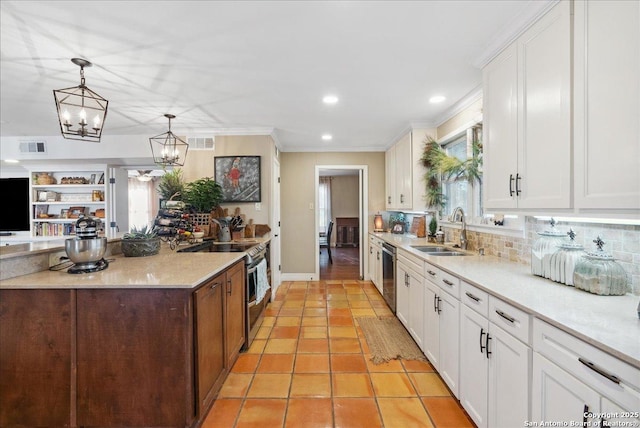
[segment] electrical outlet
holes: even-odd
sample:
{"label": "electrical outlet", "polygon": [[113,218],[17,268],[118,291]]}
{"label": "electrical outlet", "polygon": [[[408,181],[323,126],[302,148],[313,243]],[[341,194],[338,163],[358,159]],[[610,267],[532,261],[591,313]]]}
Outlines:
{"label": "electrical outlet", "polygon": [[49,253],[49,267],[51,267],[61,263],[67,260],[69,260],[65,251],[57,251],[59,252],[55,252]]}
{"label": "electrical outlet", "polygon": [[310,202],[309,205],[309,209],[312,210],[314,209],[314,205],[313,202]]}
{"label": "electrical outlet", "polygon": [[255,203],[255,210],[257,211],[261,211],[261,203]]}

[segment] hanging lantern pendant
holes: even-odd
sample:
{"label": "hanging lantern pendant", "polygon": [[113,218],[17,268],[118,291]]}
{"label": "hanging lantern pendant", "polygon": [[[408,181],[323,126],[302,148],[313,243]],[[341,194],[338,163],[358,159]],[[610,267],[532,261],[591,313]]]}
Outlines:
{"label": "hanging lantern pendant", "polygon": [[[56,104],[61,131],[64,138],[88,141],[99,142],[101,137],[102,130],[107,111],[108,101],[88,88],[85,83],[84,68],[92,66],[91,62],[80,58],[74,58],[70,60],[80,67],[80,86],[68,88],[53,91]],[[91,115],[95,114],[90,128],[87,118],[88,111]]]}
{"label": "hanging lantern pendant", "polygon": [[169,121],[169,127],[168,132],[156,136],[149,139],[153,157],[156,164],[164,166],[183,166],[185,161],[188,148],[188,144],[171,132],[171,120],[175,118],[176,116],[172,114],[166,114],[164,115]]}

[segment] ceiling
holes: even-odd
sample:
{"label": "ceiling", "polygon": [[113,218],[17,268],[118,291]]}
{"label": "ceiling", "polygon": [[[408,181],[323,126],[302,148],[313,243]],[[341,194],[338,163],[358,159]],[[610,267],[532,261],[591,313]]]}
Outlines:
{"label": "ceiling", "polygon": [[[271,133],[282,151],[382,151],[411,126],[435,126],[450,116],[469,98],[480,94],[482,66],[528,22],[548,7],[553,0],[381,1],[1,1],[0,114],[2,136],[59,136],[52,90],[79,85],[79,68],[69,60],[75,56],[92,61],[93,67],[85,69],[86,86],[109,100],[109,110],[102,135],[155,135],[166,131],[165,112],[177,115],[171,129],[180,136]],[[330,93],[340,98],[335,105],[324,105],[321,98]],[[438,94],[447,98],[440,104],[429,104],[429,98]],[[332,141],[322,141],[321,134],[332,134]]]}

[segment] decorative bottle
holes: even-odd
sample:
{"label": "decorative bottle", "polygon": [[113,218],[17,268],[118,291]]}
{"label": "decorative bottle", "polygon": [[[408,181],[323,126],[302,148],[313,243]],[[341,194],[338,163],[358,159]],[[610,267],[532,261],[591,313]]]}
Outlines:
{"label": "decorative bottle", "polygon": [[550,260],[551,256],[556,250],[558,246],[564,241],[565,235],[561,232],[555,229],[556,221],[552,217],[549,222],[550,226],[546,231],[538,232],[539,238],[533,244],[531,252],[531,264],[532,274],[550,279],[551,267]]}
{"label": "decorative bottle", "polygon": [[598,237],[593,241],[597,247],[596,251],[588,253],[580,258],[575,267],[574,274],[574,287],[599,295],[625,295],[629,290],[627,274],[619,263],[617,263],[611,254],[605,252],[602,247],[606,244]]}
{"label": "decorative bottle", "polygon": [[570,238],[568,242],[562,242],[554,253],[550,256],[550,279],[567,285],[574,285],[573,279],[573,275],[576,263],[585,254],[583,246],[574,241],[576,235],[572,228],[567,234]]}

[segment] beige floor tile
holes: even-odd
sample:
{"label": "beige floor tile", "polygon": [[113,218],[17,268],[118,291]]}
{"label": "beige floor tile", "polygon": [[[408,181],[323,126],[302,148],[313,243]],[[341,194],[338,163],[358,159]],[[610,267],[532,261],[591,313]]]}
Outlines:
{"label": "beige floor tile", "polygon": [[320,354],[318,353],[314,354],[308,353],[310,354],[298,354],[296,357],[294,371],[296,373],[330,373],[329,354]]}
{"label": "beige floor tile", "polygon": [[306,317],[306,316],[302,318],[301,326],[305,327],[310,326],[314,326],[318,327],[323,326],[327,327],[328,321],[326,317]]}
{"label": "beige floor tile", "polygon": [[253,374],[235,373],[230,373],[223,384],[217,397],[224,398],[244,398],[254,375]]}
{"label": "beige floor tile", "polygon": [[297,345],[297,339],[269,339],[266,344],[264,348],[264,353],[267,354],[291,354],[295,352]]}
{"label": "beige floor tile", "polygon": [[260,339],[267,339],[269,336],[271,332],[272,328],[271,326],[261,326],[256,334],[255,338]]}
{"label": "beige floor tile", "polygon": [[291,384],[290,397],[295,397],[299,398],[306,397],[331,397],[331,375],[328,373],[294,373]]}
{"label": "beige floor tile", "polygon": [[235,428],[255,428],[280,427],[283,425],[287,404],[287,399],[246,399],[240,411],[237,424]]}
{"label": "beige floor tile", "polygon": [[291,373],[293,370],[295,355],[293,354],[263,354],[257,367],[256,372],[259,373]]}
{"label": "beige floor tile", "polygon": [[435,373],[408,373],[408,375],[420,396],[449,396],[451,395],[443,380]]}
{"label": "beige floor tile", "polygon": [[298,343],[297,353],[329,353],[329,343],[328,339],[307,339],[301,338]]}
{"label": "beige floor tile", "polygon": [[263,351],[266,344],[267,340],[263,339],[254,339],[251,344],[248,350],[247,349],[247,353],[254,353],[261,354]]}
{"label": "beige floor tile", "polygon": [[332,377],[333,397],[373,397],[373,390],[369,374],[363,373],[332,373]]}
{"label": "beige floor tile", "polygon": [[301,337],[305,339],[319,339],[328,337],[327,332],[327,327],[321,326],[317,327],[313,326],[306,326],[302,328]]}
{"label": "beige floor tile", "polygon": [[335,428],[382,428],[382,423],[379,414],[375,399],[369,398],[333,398]]}
{"label": "beige floor tile", "polygon": [[299,326],[301,321],[301,317],[299,316],[278,316],[274,326]]}
{"label": "beige floor tile", "polygon": [[329,337],[333,339],[336,338],[358,338],[356,330],[353,326],[329,326]]}
{"label": "beige floor tile", "polygon": [[420,399],[416,397],[404,397],[402,398],[378,398],[377,400],[385,428],[428,427],[434,427]]}
{"label": "beige floor tile", "polygon": [[372,373],[370,374],[376,396],[381,397],[407,397],[416,396],[416,392],[409,379],[406,373]]}
{"label": "beige floor tile", "polygon": [[288,397],[291,381],[291,374],[286,374],[256,373],[247,393],[247,398],[284,398]]}

